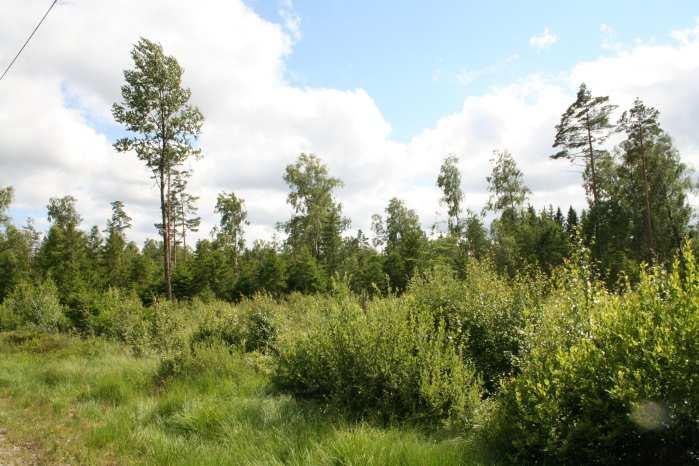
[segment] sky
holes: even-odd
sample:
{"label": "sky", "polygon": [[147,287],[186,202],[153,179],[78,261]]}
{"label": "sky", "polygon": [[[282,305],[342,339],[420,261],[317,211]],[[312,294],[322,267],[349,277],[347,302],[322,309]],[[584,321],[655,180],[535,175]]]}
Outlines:
{"label": "sky", "polygon": [[[441,163],[448,154],[459,156],[467,207],[478,212],[488,199],[486,179],[494,149],[509,149],[524,173],[525,182],[533,192],[530,202],[540,208],[550,204],[580,208],[586,204],[579,170],[563,161],[549,161],[555,125],[583,81],[596,95],[608,95],[622,112],[637,96],[661,111],[661,124],[673,137],[685,164],[699,167],[699,4],[695,1],[588,1],[576,8],[570,2],[418,1],[203,0],[196,2],[168,0],[94,2],[87,0],[60,0],[0,87],[0,186],[13,185],[16,198],[10,213],[18,225],[29,215],[45,228],[47,199],[68,194],[75,196],[86,227],[106,224],[111,200],[122,200],[135,225],[129,236],[139,242],[157,235],[153,226],[158,217],[158,192],[134,154],[116,154],[111,143],[124,131],[111,119],[111,103],[119,101],[124,69],[131,67],[129,51],[141,35],[159,42],[185,69],[184,82],[206,119],[200,141],[204,158],[190,163],[195,173],[189,188],[198,197],[203,224],[198,237],[207,237],[216,220],[213,210],[217,193],[234,191],[245,199],[249,214],[248,240],[272,238],[276,223],[290,216],[282,173],[300,152],[316,153],[345,185],[337,194],[354,230],[368,230],[372,213],[382,213],[390,198],[399,197],[417,211],[426,229],[446,217],[435,182]],[[0,4],[0,66],[4,69],[48,6],[49,0],[3,0]]]}

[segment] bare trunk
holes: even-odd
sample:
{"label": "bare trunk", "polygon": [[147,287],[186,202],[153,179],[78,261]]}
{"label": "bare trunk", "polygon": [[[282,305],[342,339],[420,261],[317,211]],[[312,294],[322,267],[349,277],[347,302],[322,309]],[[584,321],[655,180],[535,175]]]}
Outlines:
{"label": "bare trunk", "polygon": [[171,248],[171,242],[169,226],[170,216],[170,182],[171,168],[167,158],[167,139],[165,117],[165,110],[163,107],[164,96],[161,88],[159,93],[160,103],[160,122],[161,142],[160,165],[160,185],[162,224],[164,251],[164,271],[167,296],[169,300],[173,300],[172,287]]}
{"label": "bare trunk", "polygon": [[682,246],[682,239],[678,230],[677,226],[675,222],[666,196],[666,204],[665,206],[669,222],[672,228],[674,238],[677,249],[680,249]]}
{"label": "bare trunk", "polygon": [[591,175],[591,179],[593,199],[593,206],[596,206],[598,200],[597,183],[594,148],[593,150],[591,130],[589,119],[589,115],[586,115],[586,126],[588,138],[588,146],[590,163]]}
{"label": "bare trunk", "polygon": [[168,208],[166,200],[166,190],[164,169],[165,171],[164,163],[161,163],[160,186],[161,209],[162,221],[163,246],[164,274],[167,296],[169,300],[173,300],[172,291],[170,260],[170,238],[168,224]]}
{"label": "bare trunk", "polygon": [[186,262],[187,255],[186,236],[186,227],[187,227],[185,219],[184,207],[183,206],[181,210],[182,222],[182,236],[183,256]]}
{"label": "bare trunk", "polygon": [[175,219],[174,205],[171,187],[171,172],[169,169],[167,181],[168,205],[168,226],[170,241],[170,253],[171,269],[175,269],[177,256],[176,251],[176,231],[174,223]]}
{"label": "bare trunk", "polygon": [[643,134],[641,129],[640,139],[641,165],[644,183],[645,205],[645,223],[644,227],[645,229],[646,243],[648,250],[648,259],[650,260],[654,254],[654,242],[652,232],[652,224],[650,198],[650,189],[646,164],[646,151],[643,142]]}

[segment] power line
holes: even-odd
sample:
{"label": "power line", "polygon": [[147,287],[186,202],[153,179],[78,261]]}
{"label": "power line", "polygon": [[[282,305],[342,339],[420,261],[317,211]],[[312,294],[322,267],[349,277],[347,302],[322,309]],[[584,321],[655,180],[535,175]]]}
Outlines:
{"label": "power line", "polygon": [[54,0],[39,22],[29,36],[19,51],[7,67],[0,78],[0,82],[3,79],[15,62],[27,45],[43,22],[55,5],[58,0]]}

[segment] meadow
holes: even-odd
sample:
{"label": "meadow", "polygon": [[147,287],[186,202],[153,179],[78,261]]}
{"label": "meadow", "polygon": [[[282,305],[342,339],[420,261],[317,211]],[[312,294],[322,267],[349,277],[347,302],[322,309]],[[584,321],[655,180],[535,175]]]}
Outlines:
{"label": "meadow", "polygon": [[404,294],[372,298],[357,296],[339,282],[331,293],[319,295],[292,294],[280,300],[262,294],[235,304],[216,300],[158,301],[147,307],[136,297],[114,289],[99,296],[76,327],[74,313],[66,313],[51,287],[19,287],[0,306],[0,423],[10,441],[31,444],[44,464],[322,464],[334,465],[573,464],[690,464],[698,461],[699,343],[699,273],[688,246],[670,270],[642,268],[639,283],[613,294],[594,278],[593,268],[584,253],[576,255],[549,277],[534,273],[510,278],[500,275],[488,261],[471,261],[463,279],[440,267],[414,278]]}

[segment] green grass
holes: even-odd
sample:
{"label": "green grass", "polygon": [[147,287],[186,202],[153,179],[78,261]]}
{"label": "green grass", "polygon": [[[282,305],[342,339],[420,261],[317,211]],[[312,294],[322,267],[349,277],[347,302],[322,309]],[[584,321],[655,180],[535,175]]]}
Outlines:
{"label": "green grass", "polygon": [[6,428],[8,439],[38,444],[43,463],[100,464],[239,465],[449,465],[486,464],[485,457],[469,439],[453,433],[426,430],[405,426],[382,427],[363,423],[352,423],[314,403],[299,400],[272,391],[264,356],[257,354],[232,354],[215,347],[201,357],[205,363],[185,370],[178,377],[158,378],[158,361],[154,358],[134,358],[125,347],[99,339],[80,339],[69,336],[13,332],[0,334],[0,426]]}

